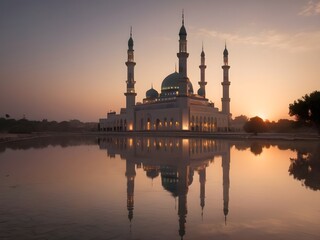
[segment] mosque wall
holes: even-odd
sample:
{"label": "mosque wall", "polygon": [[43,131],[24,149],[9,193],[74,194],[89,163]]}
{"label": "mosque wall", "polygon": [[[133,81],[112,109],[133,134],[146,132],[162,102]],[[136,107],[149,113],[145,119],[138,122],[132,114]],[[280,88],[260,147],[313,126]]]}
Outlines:
{"label": "mosque wall", "polygon": [[182,110],[177,107],[173,107],[169,108],[149,109],[145,109],[137,110],[135,116],[136,122],[135,126],[137,131],[168,131],[181,130],[181,111]]}

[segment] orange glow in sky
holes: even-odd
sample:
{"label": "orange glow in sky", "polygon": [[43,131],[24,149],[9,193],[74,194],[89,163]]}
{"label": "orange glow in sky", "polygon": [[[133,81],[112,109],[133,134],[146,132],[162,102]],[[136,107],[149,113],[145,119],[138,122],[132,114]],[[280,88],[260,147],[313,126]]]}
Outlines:
{"label": "orange glow in sky", "polygon": [[302,96],[320,89],[319,77],[320,35],[320,1],[298,0],[261,1],[246,0],[242,1],[182,1],[130,0],[110,1],[35,1],[0,1],[0,117],[9,114],[15,118],[20,118],[24,115],[29,119],[69,120],[96,121],[111,110],[119,111],[125,104],[126,58],[130,27],[133,26],[133,34],[136,66],[135,74],[137,101],[142,101],[151,85],[160,92],[162,79],[174,71],[177,62],[178,42],[178,34],[181,24],[181,10],[184,9],[188,44],[188,75],[196,92],[199,87],[200,73],[199,67],[202,42],[206,56],[206,95],[221,110],[222,53],[226,41],[229,52],[231,112],[234,117],[242,114],[251,117],[258,115],[264,119],[275,120],[288,117],[288,105]]}

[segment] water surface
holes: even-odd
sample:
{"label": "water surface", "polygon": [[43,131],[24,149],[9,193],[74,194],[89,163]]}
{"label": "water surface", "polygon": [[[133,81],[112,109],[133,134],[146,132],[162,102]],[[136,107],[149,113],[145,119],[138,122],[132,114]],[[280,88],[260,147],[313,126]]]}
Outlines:
{"label": "water surface", "polygon": [[135,138],[113,137],[104,138],[66,137],[64,138],[45,138],[8,144],[0,146],[0,239],[203,239],[320,239],[319,223],[320,219],[320,144],[316,142],[272,141],[237,141],[194,138],[190,139],[176,138],[155,138],[139,137]]}

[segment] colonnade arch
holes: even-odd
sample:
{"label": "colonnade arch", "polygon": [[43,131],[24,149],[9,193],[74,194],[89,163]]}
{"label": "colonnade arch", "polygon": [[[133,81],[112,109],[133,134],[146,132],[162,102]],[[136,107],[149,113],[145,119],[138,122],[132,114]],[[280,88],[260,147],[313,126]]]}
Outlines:
{"label": "colonnade arch", "polygon": [[199,115],[192,115],[190,119],[190,131],[205,132],[215,132],[217,128],[217,119],[218,118],[214,117]]}

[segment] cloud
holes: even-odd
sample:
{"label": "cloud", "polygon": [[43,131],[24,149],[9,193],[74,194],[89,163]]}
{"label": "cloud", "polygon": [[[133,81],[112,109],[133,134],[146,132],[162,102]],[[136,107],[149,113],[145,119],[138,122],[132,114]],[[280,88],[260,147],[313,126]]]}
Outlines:
{"label": "cloud", "polygon": [[226,40],[229,42],[251,45],[262,46],[286,50],[292,52],[300,52],[320,50],[320,44],[319,46],[320,38],[320,30],[302,32],[290,33],[283,33],[273,30],[269,30],[261,31],[255,34],[246,34],[230,33],[220,32],[212,30],[202,28],[198,30],[197,34],[203,36],[208,36],[213,38],[217,38],[222,40]]}
{"label": "cloud", "polygon": [[307,16],[320,15],[320,1],[315,2],[311,0],[312,1],[310,1],[304,6],[303,6],[301,10],[298,14],[298,15]]}

